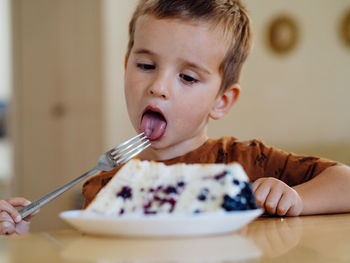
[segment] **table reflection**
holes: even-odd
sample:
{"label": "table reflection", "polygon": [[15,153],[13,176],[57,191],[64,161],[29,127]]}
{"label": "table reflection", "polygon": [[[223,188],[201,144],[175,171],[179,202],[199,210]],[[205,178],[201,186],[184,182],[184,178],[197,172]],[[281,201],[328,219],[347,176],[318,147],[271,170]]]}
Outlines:
{"label": "table reflection", "polygon": [[259,248],[251,241],[238,233],[228,235],[203,237],[199,238],[173,238],[169,239],[159,238],[118,238],[91,236],[84,236],[73,241],[63,248],[61,255],[62,259],[73,261],[126,262],[223,262],[228,262],[243,261],[260,257],[261,253]]}
{"label": "table reflection", "polygon": [[272,258],[280,256],[286,253],[298,245],[301,239],[302,235],[302,221],[300,217],[280,218],[265,218],[261,218],[261,219],[248,227],[245,234],[247,237],[254,241],[255,244],[260,248],[262,252],[264,257]]}

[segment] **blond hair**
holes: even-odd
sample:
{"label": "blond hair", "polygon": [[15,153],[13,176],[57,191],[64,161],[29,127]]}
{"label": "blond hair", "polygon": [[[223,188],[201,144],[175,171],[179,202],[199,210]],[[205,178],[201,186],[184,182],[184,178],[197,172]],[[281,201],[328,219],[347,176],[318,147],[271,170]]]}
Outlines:
{"label": "blond hair", "polygon": [[252,44],[252,37],[251,22],[246,10],[239,0],[140,0],[134,12],[131,20],[129,24],[129,40],[127,54],[128,56],[134,44],[134,39],[135,25],[138,18],[143,15],[152,15],[160,19],[165,18],[178,18],[186,20],[196,20],[208,22],[215,26],[221,26],[223,31],[228,39],[229,44],[223,60],[220,65],[219,70],[222,75],[222,80],[219,92],[223,92],[233,84],[238,83],[242,66],[250,51]]}

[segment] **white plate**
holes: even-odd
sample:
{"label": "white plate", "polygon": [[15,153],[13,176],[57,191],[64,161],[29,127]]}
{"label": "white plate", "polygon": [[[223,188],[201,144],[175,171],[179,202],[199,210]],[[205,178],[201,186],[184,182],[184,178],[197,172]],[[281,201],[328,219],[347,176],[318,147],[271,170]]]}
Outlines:
{"label": "white plate", "polygon": [[111,218],[99,216],[82,216],[82,210],[73,210],[60,213],[60,217],[74,227],[84,233],[103,235],[132,236],[194,236],[220,234],[236,231],[262,214],[263,210],[259,209],[251,210],[227,212],[219,212],[202,214],[186,215],[171,215],[125,216],[118,218]]}

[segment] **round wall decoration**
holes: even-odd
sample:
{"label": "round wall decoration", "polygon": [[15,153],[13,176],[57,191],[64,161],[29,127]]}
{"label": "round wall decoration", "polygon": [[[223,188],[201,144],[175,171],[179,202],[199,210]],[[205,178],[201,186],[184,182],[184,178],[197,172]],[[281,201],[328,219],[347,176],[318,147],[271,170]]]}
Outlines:
{"label": "round wall decoration", "polygon": [[267,43],[272,51],[278,54],[284,54],[289,52],[294,49],[298,41],[299,37],[299,32],[298,27],[295,21],[288,16],[282,15],[272,19],[267,28]]}
{"label": "round wall decoration", "polygon": [[342,20],[341,21],[341,25],[340,30],[341,36],[345,44],[349,47],[350,47],[350,8],[345,14]]}

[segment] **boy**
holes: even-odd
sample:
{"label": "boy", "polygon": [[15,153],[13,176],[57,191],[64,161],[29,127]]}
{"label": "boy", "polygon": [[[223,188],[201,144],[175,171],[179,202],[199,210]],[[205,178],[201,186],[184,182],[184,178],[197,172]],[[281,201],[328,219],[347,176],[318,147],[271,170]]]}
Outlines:
{"label": "boy", "polygon": [[[125,61],[125,95],[129,117],[136,131],[145,133],[152,142],[152,146],[140,154],[139,158],[146,160],[155,160],[170,164],[181,162],[191,163],[240,162],[253,182],[253,188],[258,206],[264,208],[267,213],[283,216],[294,216],[312,214],[346,212],[350,212],[350,168],[324,159],[292,155],[265,145],[259,140],[241,142],[232,137],[226,137],[216,140],[207,138],[207,126],[209,119],[219,119],[228,113],[240,95],[239,77],[242,66],[250,50],[252,38],[248,15],[239,1],[227,0],[141,0],[130,22],[129,35],[129,43]],[[104,172],[88,180],[83,187],[86,206],[115,173],[116,171]],[[18,214],[13,207],[19,204],[10,200],[1,202],[0,209],[3,217],[0,229],[3,233],[17,232],[14,220]],[[15,223],[20,224],[23,220],[18,219]]]}

